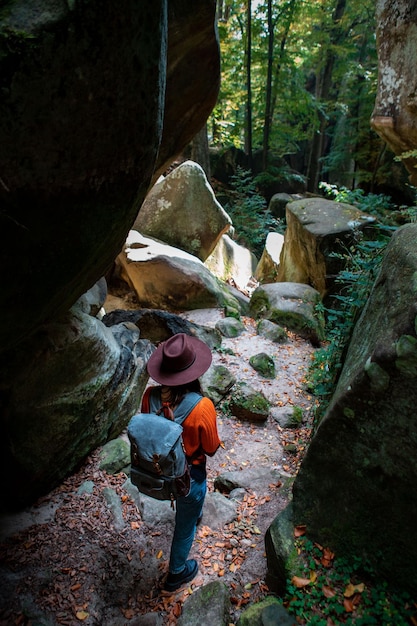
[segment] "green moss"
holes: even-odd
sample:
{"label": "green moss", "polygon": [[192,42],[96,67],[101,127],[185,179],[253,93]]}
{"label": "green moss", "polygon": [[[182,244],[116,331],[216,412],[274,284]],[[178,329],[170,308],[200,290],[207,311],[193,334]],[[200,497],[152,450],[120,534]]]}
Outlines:
{"label": "green moss", "polygon": [[259,353],[259,354],[251,356],[249,360],[250,365],[259,373],[264,377],[272,379],[275,378],[276,373],[275,370],[275,365],[274,361],[268,354],[264,353]]}
{"label": "green moss", "polygon": [[398,357],[395,364],[401,374],[408,378],[412,378],[417,376],[417,339],[410,335],[402,335],[396,343],[396,352]]}

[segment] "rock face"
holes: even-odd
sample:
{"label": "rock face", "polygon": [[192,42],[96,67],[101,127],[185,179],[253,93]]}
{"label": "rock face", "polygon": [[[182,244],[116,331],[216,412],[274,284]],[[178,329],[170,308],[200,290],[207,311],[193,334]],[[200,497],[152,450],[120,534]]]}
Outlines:
{"label": "rock face", "polygon": [[228,231],[232,223],[230,218],[216,199],[213,191],[202,168],[198,164],[191,161],[185,161],[161,181],[155,184],[146,197],[132,228],[148,237],[152,237],[192,254],[204,262],[214,249],[221,236]]}
{"label": "rock face", "polygon": [[229,305],[239,310],[239,302],[215,278],[198,258],[177,248],[160,243],[152,239],[143,237],[136,231],[131,230],[127,239],[124,250],[118,257],[118,261],[122,269],[122,277],[134,289],[141,307],[153,308],[174,311],[188,310]]}
{"label": "rock face", "polygon": [[311,443],[294,485],[294,522],[305,523],[312,538],[334,550],[339,554],[362,554],[372,561],[376,571],[411,591],[417,588],[417,575],[415,565],[417,558],[417,437],[416,420],[417,388],[417,305],[417,254],[416,250],[417,224],[410,224],[398,230],[388,246],[381,270],[367,304],[356,326],[337,388],[330,406]]}
{"label": "rock face", "polygon": [[3,399],[3,412],[6,417],[1,424],[0,456],[2,460],[0,479],[1,493],[5,495],[1,502],[1,507],[19,506],[32,502],[35,498],[56,486],[95,448],[120,433],[138,406],[148,378],[145,363],[154,349],[149,341],[139,339],[139,331],[130,332],[131,341],[119,343],[114,333],[99,320],[85,312],[88,298],[82,298],[69,312],[57,318],[55,322],[45,325],[14,353],[13,359],[1,364],[3,385],[7,386],[8,394]]}
{"label": "rock face", "polygon": [[261,285],[255,289],[250,301],[250,314],[257,319],[266,319],[286,327],[290,330],[311,341],[314,345],[318,345],[324,338],[324,321],[317,310],[317,306],[321,301],[319,292],[307,284],[289,283],[284,282]]}
{"label": "rock face", "polygon": [[284,243],[284,237],[282,234],[275,232],[270,232],[267,236],[263,252],[255,272],[255,278],[261,283],[268,283],[275,282],[277,278],[280,260],[280,257]]}
{"label": "rock face", "polygon": [[[0,103],[0,247],[2,275],[2,302],[0,317],[0,349],[13,346],[56,313],[67,311],[82,294],[104,274],[119,252],[156,171],[178,154],[205,122],[217,96],[219,81],[219,53],[214,24],[215,4],[212,0],[197,0],[192,6],[179,0],[163,0],[147,3],[129,0],[121,7],[111,0],[59,3],[40,0],[34,5],[18,0],[3,6],[0,19],[0,69],[2,80]],[[29,301],[32,313],[26,314]]]}
{"label": "rock face", "polygon": [[211,255],[206,259],[205,264],[208,269],[217,277],[226,282],[230,282],[243,291],[247,289],[248,285],[256,270],[257,262],[256,256],[246,248],[238,244],[228,235],[224,234],[218,242]]}
{"label": "rock face", "polygon": [[322,298],[333,288],[333,279],[343,266],[340,260],[330,254],[336,252],[344,252],[345,248],[355,241],[355,230],[363,230],[371,225],[375,220],[355,207],[344,203],[339,203],[319,198],[308,198],[289,203],[286,210],[287,224],[277,277],[276,281],[283,282],[305,283],[312,286],[319,292]]}
{"label": "rock face", "polygon": [[[417,57],[415,53],[417,45],[417,6],[413,0],[398,0],[394,3],[389,0],[377,0],[376,5],[378,62],[378,90],[371,123],[376,132],[386,141],[394,153],[398,155],[417,148],[417,118],[416,114],[417,70]],[[410,174],[410,183],[417,186],[416,157],[410,157],[403,161]]]}

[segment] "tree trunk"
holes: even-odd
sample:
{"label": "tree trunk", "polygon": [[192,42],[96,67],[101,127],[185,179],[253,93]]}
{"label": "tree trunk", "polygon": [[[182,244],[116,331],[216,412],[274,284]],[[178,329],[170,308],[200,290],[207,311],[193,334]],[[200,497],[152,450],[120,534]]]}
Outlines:
{"label": "tree trunk", "polygon": [[245,147],[245,151],[248,157],[248,161],[249,169],[252,170],[252,97],[251,74],[251,48],[252,44],[251,37],[252,24],[251,13],[251,0],[247,0],[247,11],[246,38],[247,42],[246,51],[246,71],[247,91],[246,114],[246,120]]}
{"label": "tree trunk", "polygon": [[272,121],[272,111],[271,107],[272,103],[272,72],[273,60],[274,38],[274,27],[272,19],[272,0],[268,0],[267,14],[268,26],[268,49],[267,72],[266,91],[265,114],[264,119],[263,138],[262,167],[265,172],[267,170],[270,132]]}
{"label": "tree trunk", "polygon": [[316,101],[322,105],[318,109],[319,125],[319,129],[313,138],[309,159],[309,163],[307,175],[308,181],[308,191],[317,194],[321,171],[320,160],[324,153],[325,135],[327,124],[327,117],[323,109],[323,105],[328,101],[330,92],[332,85],[332,78],[333,68],[336,57],[334,48],[339,42],[341,34],[339,23],[344,13],[346,5],[346,0],[337,0],[336,6],[332,16],[332,25],[329,42],[327,48],[324,52],[324,57],[323,69],[317,74],[316,89]]}
{"label": "tree trunk", "polygon": [[191,159],[202,167],[205,173],[208,180],[210,180],[211,174],[210,168],[209,149],[208,139],[207,132],[207,124],[205,124],[201,130],[196,134],[192,141],[191,155]]}

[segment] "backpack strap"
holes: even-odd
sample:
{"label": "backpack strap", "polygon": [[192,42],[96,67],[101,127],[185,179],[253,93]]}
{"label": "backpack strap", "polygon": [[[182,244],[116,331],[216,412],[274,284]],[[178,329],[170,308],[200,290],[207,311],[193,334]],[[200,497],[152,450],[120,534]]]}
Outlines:
{"label": "backpack strap", "polygon": [[[186,394],[174,411],[169,406],[167,403],[162,403],[161,398],[161,387],[156,387],[151,389],[148,397],[149,399],[149,405],[147,408],[148,412],[163,413],[168,419],[174,419],[178,424],[182,425],[185,420],[202,398],[202,396],[195,392],[190,392]],[[172,413],[173,418],[171,416]]]}

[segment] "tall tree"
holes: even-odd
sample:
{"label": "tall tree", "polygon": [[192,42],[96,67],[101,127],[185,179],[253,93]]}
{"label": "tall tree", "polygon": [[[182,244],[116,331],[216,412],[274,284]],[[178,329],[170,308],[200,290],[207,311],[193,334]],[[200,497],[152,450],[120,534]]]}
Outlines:
{"label": "tall tree", "polygon": [[252,169],[252,165],[253,157],[252,153],[253,149],[252,126],[252,79],[251,75],[252,53],[252,11],[251,0],[247,0],[246,27],[246,84],[247,88],[246,107],[246,120],[245,127],[246,131],[245,136],[245,151],[248,156],[248,161],[249,169]]}
{"label": "tall tree", "polygon": [[318,108],[318,115],[320,124],[318,132],[314,134],[309,157],[309,162],[307,174],[308,186],[308,190],[312,192],[318,191],[320,169],[320,159],[323,157],[326,134],[325,134],[328,118],[323,104],[327,102],[329,98],[331,88],[335,86],[333,82],[333,70],[336,59],[336,45],[340,44],[341,32],[340,24],[346,7],[346,0],[336,0],[336,4],[332,13],[331,23],[327,25],[327,21],[324,15],[322,25],[323,31],[328,31],[328,35],[327,40],[322,48],[323,52],[319,68],[316,74],[316,88],[315,93],[316,101],[322,103],[322,106]]}
{"label": "tall tree", "polygon": [[268,42],[267,71],[265,98],[265,109],[264,120],[263,139],[262,162],[263,171],[267,171],[269,146],[270,130],[272,122],[272,74],[273,62],[274,40],[274,26],[272,14],[272,0],[268,0],[267,5]]}

